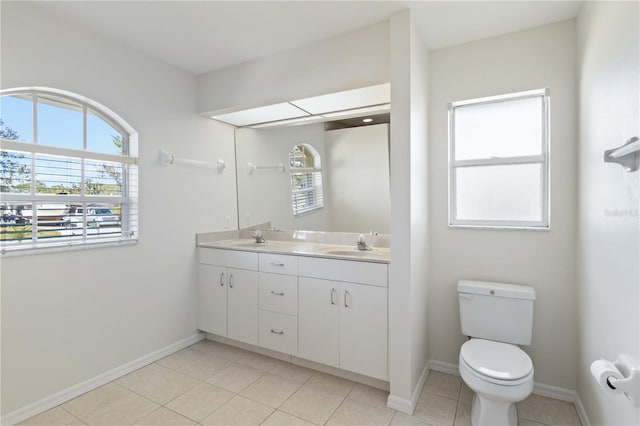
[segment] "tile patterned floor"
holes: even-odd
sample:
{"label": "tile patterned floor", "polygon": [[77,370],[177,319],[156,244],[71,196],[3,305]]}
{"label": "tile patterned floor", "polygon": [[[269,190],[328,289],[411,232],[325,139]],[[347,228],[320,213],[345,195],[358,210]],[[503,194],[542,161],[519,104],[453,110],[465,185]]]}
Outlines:
{"label": "tile patterned floor", "polygon": [[[110,425],[160,425],[164,426],[201,425],[403,425],[470,426],[472,393],[459,377],[437,372],[430,372],[413,416],[407,416],[386,407],[388,393],[374,388],[215,342],[204,340],[26,421],[20,425]],[[534,395],[517,405],[521,426],[581,425],[573,404]]]}

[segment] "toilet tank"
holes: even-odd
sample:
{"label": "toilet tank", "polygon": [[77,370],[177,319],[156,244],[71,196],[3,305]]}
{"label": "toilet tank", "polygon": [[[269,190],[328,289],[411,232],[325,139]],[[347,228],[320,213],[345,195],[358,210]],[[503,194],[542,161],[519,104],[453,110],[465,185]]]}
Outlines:
{"label": "toilet tank", "polygon": [[459,294],[459,309],[462,333],[467,336],[520,345],[530,345],[532,337],[533,313],[533,308],[535,297],[535,290],[531,287],[513,284],[477,281],[462,280],[457,283],[457,290]]}

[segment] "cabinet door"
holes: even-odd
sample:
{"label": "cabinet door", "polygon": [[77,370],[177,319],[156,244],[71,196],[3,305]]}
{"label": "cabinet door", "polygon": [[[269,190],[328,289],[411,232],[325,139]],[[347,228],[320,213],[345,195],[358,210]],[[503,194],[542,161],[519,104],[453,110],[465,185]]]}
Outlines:
{"label": "cabinet door", "polygon": [[349,283],[340,283],[341,290],[340,319],[340,368],[368,376],[388,381],[387,356],[387,288]]}
{"label": "cabinet door", "polygon": [[339,301],[340,283],[331,281],[312,278],[300,277],[298,286],[299,306],[298,356],[320,363],[337,367],[339,366],[340,322],[340,312]]}
{"label": "cabinet door", "polygon": [[228,325],[227,329],[229,338],[254,345],[258,344],[258,272],[238,269],[227,268],[228,278]]}
{"label": "cabinet door", "polygon": [[222,336],[227,336],[227,275],[226,268],[217,266],[200,264],[199,269],[198,304],[198,328],[203,331]]}

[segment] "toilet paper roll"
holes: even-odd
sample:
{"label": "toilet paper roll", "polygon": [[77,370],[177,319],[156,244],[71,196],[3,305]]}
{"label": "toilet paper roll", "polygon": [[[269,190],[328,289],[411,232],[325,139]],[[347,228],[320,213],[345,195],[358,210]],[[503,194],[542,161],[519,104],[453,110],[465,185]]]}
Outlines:
{"label": "toilet paper roll", "polygon": [[604,359],[600,359],[592,363],[590,369],[593,376],[602,388],[613,393],[621,393],[622,390],[612,387],[608,381],[610,377],[618,379],[623,379],[624,377],[622,373],[617,368],[614,363]]}

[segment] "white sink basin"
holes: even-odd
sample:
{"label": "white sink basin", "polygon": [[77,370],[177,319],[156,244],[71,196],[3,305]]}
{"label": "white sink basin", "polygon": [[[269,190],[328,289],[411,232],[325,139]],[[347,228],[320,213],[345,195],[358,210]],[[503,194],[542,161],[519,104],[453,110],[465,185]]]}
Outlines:
{"label": "white sink basin", "polygon": [[237,240],[239,241],[234,241],[226,243],[224,244],[233,247],[258,248],[267,246],[270,244],[268,242],[262,243],[256,243],[255,241],[251,240]]}
{"label": "white sink basin", "polygon": [[350,249],[352,250],[330,250],[323,252],[329,255],[344,256],[368,257],[378,257],[385,256],[384,252],[373,250],[368,251],[364,250]]}

